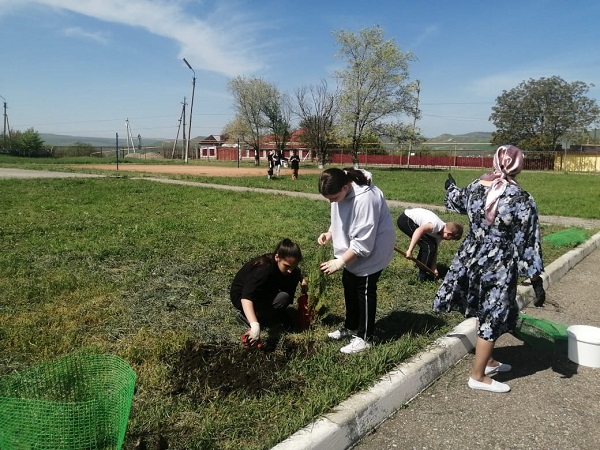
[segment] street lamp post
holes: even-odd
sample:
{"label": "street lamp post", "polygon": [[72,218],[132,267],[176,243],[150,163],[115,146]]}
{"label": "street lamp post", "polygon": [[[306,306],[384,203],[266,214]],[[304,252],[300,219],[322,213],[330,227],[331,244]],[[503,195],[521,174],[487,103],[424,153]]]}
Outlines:
{"label": "street lamp post", "polygon": [[194,100],[195,89],[196,77],[194,70],[185,58],[182,58],[184,62],[193,73],[192,88],[192,95],[190,107],[189,123],[188,136],[186,143],[185,154],[185,162],[188,163],[189,148],[191,136],[192,122],[192,116]]}
{"label": "street lamp post", "polygon": [[411,134],[409,143],[409,147],[407,159],[407,168],[410,168],[410,159],[412,151],[413,142],[414,136],[415,138],[416,123],[419,113],[419,107],[420,85],[420,80],[416,80],[416,98],[415,107],[413,113],[413,121],[411,130]]}
{"label": "street lamp post", "polygon": [[7,125],[8,120],[7,119],[7,106],[6,99],[2,96],[0,94],[0,98],[2,98],[3,102],[3,115],[4,123],[2,139],[2,146],[4,147],[6,141]]}

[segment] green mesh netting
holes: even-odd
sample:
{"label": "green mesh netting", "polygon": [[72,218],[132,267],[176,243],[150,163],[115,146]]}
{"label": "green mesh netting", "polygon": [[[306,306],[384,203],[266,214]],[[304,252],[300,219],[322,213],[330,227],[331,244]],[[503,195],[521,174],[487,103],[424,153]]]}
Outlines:
{"label": "green mesh netting", "polygon": [[524,314],[519,314],[516,327],[512,334],[516,337],[532,347],[547,350],[562,352],[567,352],[568,346],[568,338],[567,331],[568,325],[556,323],[546,319],[541,319],[528,316]]}
{"label": "green mesh netting", "polygon": [[85,352],[80,352],[55,360],[46,362],[0,379],[0,449],[5,450],[29,449],[78,450],[120,449],[123,443],[134,392],[136,376],[131,367],[117,356]]}
{"label": "green mesh netting", "polygon": [[560,246],[575,245],[586,241],[589,237],[589,233],[587,230],[579,228],[570,228],[545,236],[544,241],[553,246]]}

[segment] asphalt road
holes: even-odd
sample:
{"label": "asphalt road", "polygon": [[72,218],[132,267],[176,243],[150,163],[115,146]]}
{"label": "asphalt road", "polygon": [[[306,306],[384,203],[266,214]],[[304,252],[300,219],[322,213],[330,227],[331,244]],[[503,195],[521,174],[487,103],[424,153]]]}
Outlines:
{"label": "asphalt road", "polygon": [[[496,375],[496,379],[511,385],[511,393],[501,394],[472,390],[466,386],[473,355],[469,354],[422,393],[355,446],[353,450],[442,449],[464,450],[477,449],[600,449],[600,368],[585,367],[570,361],[567,353],[542,351],[525,344],[511,335],[505,335],[498,341],[495,358],[514,366],[510,373]],[[532,316],[567,325],[583,324],[600,327],[600,278],[597,271],[600,266],[600,247],[596,249],[547,290],[547,302],[543,308],[526,307],[523,312]]]}

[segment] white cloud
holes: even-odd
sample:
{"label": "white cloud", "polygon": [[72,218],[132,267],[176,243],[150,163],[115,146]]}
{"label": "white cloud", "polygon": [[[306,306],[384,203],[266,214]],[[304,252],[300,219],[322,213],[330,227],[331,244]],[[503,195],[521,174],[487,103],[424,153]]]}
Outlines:
{"label": "white cloud", "polygon": [[502,73],[495,73],[495,74],[476,79],[469,85],[467,89],[479,98],[495,98],[502,93],[503,90],[509,90],[515,87],[523,81],[529,79],[531,72],[524,70],[519,70],[515,71],[509,71]]}
{"label": "white cloud", "polygon": [[436,25],[429,25],[422,30],[421,33],[417,34],[415,38],[412,43],[411,47],[414,48],[418,47],[422,43],[426,41],[431,37],[439,34],[439,27]]}
{"label": "white cloud", "polygon": [[518,67],[511,67],[504,71],[476,79],[469,85],[468,90],[479,97],[485,98],[490,97],[496,98],[504,90],[510,90],[516,87],[521,83],[529,80],[545,77],[559,76],[568,82],[581,81],[589,84],[594,83],[600,70],[600,61],[589,57],[591,52],[584,51],[580,53],[568,52],[570,53],[554,54],[548,58],[532,61]]}
{"label": "white cloud", "polygon": [[[196,70],[200,68],[228,76],[251,73],[260,70],[264,64],[260,59],[259,47],[253,36],[264,26],[235,9],[233,4],[217,6],[216,10],[202,12],[202,18],[182,8],[191,2],[160,0],[0,0],[0,8],[9,7],[13,8],[40,5],[59,10],[64,10],[94,18],[102,21],[123,24],[144,29],[153,34],[175,41],[179,46],[179,59],[185,57]],[[80,36],[89,38],[102,39],[101,35],[89,34],[80,29]],[[194,7],[199,9],[205,6],[194,2]]]}
{"label": "white cloud", "polygon": [[108,44],[109,40],[105,32],[92,32],[86,31],[79,27],[71,27],[64,30],[63,34],[68,37],[81,38],[93,41],[102,44]]}

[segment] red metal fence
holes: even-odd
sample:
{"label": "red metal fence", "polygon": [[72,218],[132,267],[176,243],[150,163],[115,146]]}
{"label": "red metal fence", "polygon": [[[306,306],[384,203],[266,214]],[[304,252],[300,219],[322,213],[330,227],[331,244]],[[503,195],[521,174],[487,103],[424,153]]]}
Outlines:
{"label": "red metal fence", "polygon": [[[452,167],[471,168],[478,168],[482,169],[491,168],[493,164],[493,155],[441,155],[429,154],[421,155],[417,154],[409,156],[407,154],[401,155],[374,155],[362,154],[358,156],[360,164],[364,166],[376,166],[380,165],[390,166],[413,167],[441,167],[448,168]],[[532,152],[527,154],[525,161],[525,169],[530,170],[554,170],[555,158],[555,154],[547,152],[534,153]],[[352,165],[352,160],[348,153],[336,153],[329,156],[331,163],[343,165]]]}
{"label": "red metal fence", "polygon": [[[455,167],[466,168],[487,169],[492,167],[493,150],[460,149],[446,150],[427,149],[410,152],[393,150],[386,154],[371,154],[367,152],[358,155],[359,164],[364,167],[375,166],[418,168],[451,168]],[[525,152],[525,170],[535,170],[585,172],[600,172],[600,153],[572,149],[567,152]],[[190,149],[188,160],[212,160],[235,161],[239,158],[243,161],[255,161],[255,151],[247,148],[221,147],[212,149]],[[134,157],[145,159],[153,158],[170,159],[184,159],[184,146],[143,147],[134,150],[119,148],[119,158]],[[54,147],[51,156],[57,157],[66,156],[93,156],[114,157],[116,148],[88,147],[80,149],[72,147]],[[337,149],[327,153],[328,163],[339,165],[351,166],[353,162],[350,153],[347,149]],[[316,155],[305,149],[299,149],[299,155],[302,161],[316,162]],[[259,153],[261,160],[266,161],[267,150],[261,149]],[[289,158],[291,151],[287,149],[282,153],[285,158]]]}

